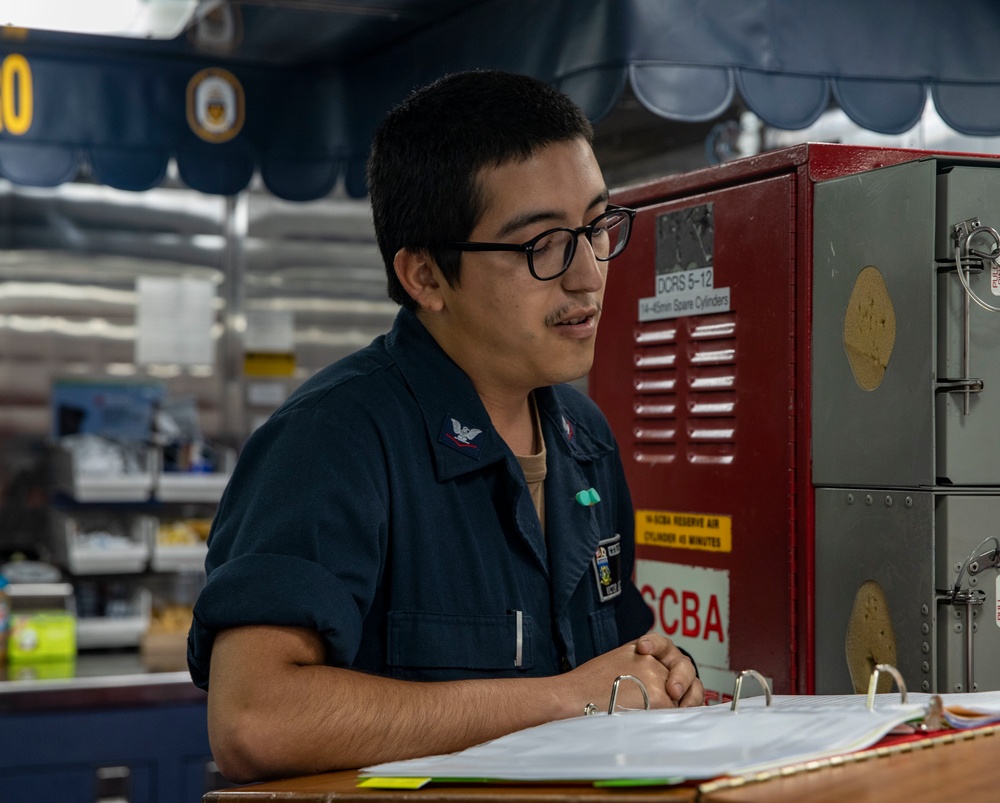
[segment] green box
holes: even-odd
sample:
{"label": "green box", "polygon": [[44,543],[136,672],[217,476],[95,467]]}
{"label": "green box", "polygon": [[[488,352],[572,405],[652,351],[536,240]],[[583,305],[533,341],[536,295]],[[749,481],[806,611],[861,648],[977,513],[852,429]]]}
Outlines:
{"label": "green box", "polygon": [[15,613],[11,615],[11,625],[8,646],[8,663],[13,664],[46,661],[65,661],[76,656],[76,616],[64,611],[38,611],[29,613]]}

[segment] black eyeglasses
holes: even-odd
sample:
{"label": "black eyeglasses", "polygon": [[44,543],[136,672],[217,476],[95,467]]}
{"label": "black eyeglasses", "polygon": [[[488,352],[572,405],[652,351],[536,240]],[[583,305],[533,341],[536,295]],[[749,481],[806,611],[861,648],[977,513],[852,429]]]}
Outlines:
{"label": "black eyeglasses", "polygon": [[584,226],[576,228],[556,228],[548,230],[521,244],[514,244],[479,242],[452,242],[445,245],[460,251],[503,251],[520,252],[526,254],[529,271],[536,280],[546,281],[555,279],[567,271],[574,257],[579,237],[583,233],[591,245],[598,261],[606,262],[622,253],[628,243],[632,221],[636,214],[635,210],[622,207],[609,207],[605,212]]}

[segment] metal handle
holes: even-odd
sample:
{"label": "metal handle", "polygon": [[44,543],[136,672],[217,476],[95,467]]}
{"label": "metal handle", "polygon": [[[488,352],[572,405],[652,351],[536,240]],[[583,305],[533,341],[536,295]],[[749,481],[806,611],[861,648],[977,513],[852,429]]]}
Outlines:
{"label": "metal handle", "polygon": [[[972,258],[980,260],[984,268],[988,262],[1000,265],[1000,235],[993,227],[983,226],[978,218],[971,218],[953,226],[952,237],[955,244],[955,258],[956,272],[965,292],[963,299],[963,380],[968,383],[974,382],[970,379],[971,367],[971,352],[970,299],[987,311],[1000,312],[1000,307],[992,306],[981,299],[972,289],[966,273],[972,268],[962,265],[962,256],[966,256],[966,263]],[[980,234],[986,234],[993,240],[993,248],[989,253],[972,248],[971,243],[974,237]],[[971,385],[964,390],[963,414],[968,415],[970,411],[970,401]]]}

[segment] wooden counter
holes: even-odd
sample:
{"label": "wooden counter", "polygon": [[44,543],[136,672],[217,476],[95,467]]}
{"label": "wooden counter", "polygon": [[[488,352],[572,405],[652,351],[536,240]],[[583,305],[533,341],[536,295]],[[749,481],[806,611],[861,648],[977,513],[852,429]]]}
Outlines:
{"label": "wooden counter", "polygon": [[888,800],[904,800],[908,803],[934,803],[947,799],[983,801],[997,799],[1000,786],[995,770],[1000,764],[1000,725],[975,731],[960,732],[890,748],[876,748],[784,777],[735,784],[725,781],[708,782],[699,787],[665,788],[594,788],[586,785],[496,784],[433,784],[419,790],[359,790],[355,771],[317,775],[232,788],[206,794],[203,803],[261,803],[265,801],[288,801],[296,803],[451,803],[458,800],[477,801],[552,803],[580,800],[603,801],[610,803],[649,803],[653,801],[695,801],[699,803],[782,803],[796,801],[823,803],[884,803]]}
{"label": "wooden counter", "polygon": [[569,801],[613,801],[617,803],[650,803],[654,801],[667,801],[671,803],[694,803],[698,798],[695,788],[597,788],[587,785],[517,784],[433,784],[418,790],[378,790],[357,788],[357,771],[346,771],[257,784],[207,793],[203,799],[204,803],[261,803],[265,801],[293,801],[297,803],[452,803],[460,801],[513,803],[518,800],[527,803],[565,803]]}
{"label": "wooden counter", "polygon": [[703,784],[698,799],[699,803],[784,803],[794,801],[808,801],[812,803],[885,803],[889,801],[905,801],[909,803],[928,803],[945,800],[990,801],[1000,798],[1000,783],[995,768],[1000,765],[1000,726],[961,732],[885,750],[874,749],[862,752],[863,759],[846,761],[819,769],[726,789],[719,784]]}

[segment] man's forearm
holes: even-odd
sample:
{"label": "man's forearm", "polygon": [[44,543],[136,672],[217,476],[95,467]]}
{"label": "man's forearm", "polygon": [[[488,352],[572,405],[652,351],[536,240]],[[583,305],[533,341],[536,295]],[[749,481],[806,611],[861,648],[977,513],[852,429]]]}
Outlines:
{"label": "man's forearm", "polygon": [[[670,640],[653,633],[599,656],[567,673],[551,677],[423,682],[402,681],[323,665],[325,646],[317,633],[301,628],[255,626],[222,631],[213,646],[209,699],[209,735],[216,762],[227,779],[240,782],[366,766],[380,762],[456,751],[523,728],[582,713],[587,702],[606,707],[614,677],[627,673],[644,682],[652,707],[702,704],[704,691],[691,663]],[[621,701],[625,705],[637,705],[639,700]]]}
{"label": "man's forearm", "polygon": [[[558,697],[559,678],[457,681],[436,683],[400,681],[310,662],[274,661],[274,653],[258,651],[256,660],[236,663],[224,640],[233,634],[223,633],[214,651],[209,703],[209,727],[213,752],[224,776],[238,782],[364,766],[378,762],[454,751],[523,728],[567,715],[567,704]],[[271,638],[284,639],[285,628],[251,628],[262,636],[272,629]]]}

